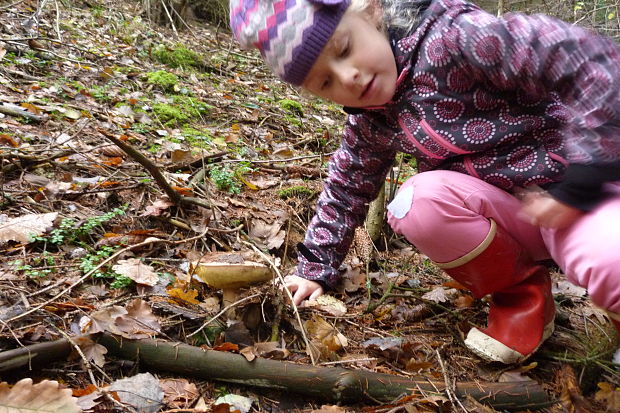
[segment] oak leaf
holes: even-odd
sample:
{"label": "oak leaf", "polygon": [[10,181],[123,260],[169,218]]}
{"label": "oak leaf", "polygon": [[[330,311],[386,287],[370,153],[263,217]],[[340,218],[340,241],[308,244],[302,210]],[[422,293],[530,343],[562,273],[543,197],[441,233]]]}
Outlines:
{"label": "oak leaf", "polygon": [[53,212],[52,213],[40,214],[30,214],[10,219],[4,223],[0,223],[0,243],[4,241],[15,241],[23,243],[27,243],[32,242],[34,236],[39,236],[46,232],[52,225],[59,213]]}
{"label": "oak leaf", "polygon": [[157,282],[159,278],[157,274],[152,267],[143,263],[140,259],[134,258],[123,260],[119,260],[117,264],[112,267],[115,272],[131,279],[138,284],[142,284],[150,286],[154,286]]}
{"label": "oak leaf", "polygon": [[8,383],[4,382],[0,383],[0,410],[7,413],[16,413],[26,411],[35,413],[39,412],[54,413],[79,413],[81,411],[76,402],[76,398],[72,397],[72,391],[69,389],[61,389],[57,381],[44,380],[38,383],[33,385],[33,379],[26,378],[21,380],[11,387]]}

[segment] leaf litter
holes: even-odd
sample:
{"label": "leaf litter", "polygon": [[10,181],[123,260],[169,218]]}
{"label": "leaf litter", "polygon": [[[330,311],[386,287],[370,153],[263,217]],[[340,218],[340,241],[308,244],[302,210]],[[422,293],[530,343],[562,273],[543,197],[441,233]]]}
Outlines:
{"label": "leaf litter", "polygon": [[[48,5],[41,10],[36,30],[29,29],[39,2],[23,0],[10,9],[0,8],[2,39],[41,38],[36,49],[23,40],[0,42],[0,99],[26,112],[25,118],[0,114],[0,257],[0,332],[4,350],[63,338],[59,331],[72,336],[81,353],[53,363],[66,374],[38,370],[20,372],[11,383],[0,383],[0,402],[18,399],[60,407],[54,411],[110,411],[116,405],[102,392],[111,390],[116,402],[147,411],[190,408],[229,412],[231,406],[250,411],[348,412],[353,411],[459,411],[444,395],[408,396],[390,405],[335,406],[301,398],[291,403],[278,391],[254,393],[254,388],[181,377],[165,377],[165,372],[136,375],[131,363],[122,364],[84,333],[110,332],[129,339],[154,337],[243,354],[248,360],[267,358],[310,364],[309,351],[324,365],[336,364],[399,375],[416,374],[433,381],[532,380],[545,384],[562,402],[549,411],[618,411],[618,372],[608,359],[618,344],[605,316],[590,305],[583,291],[571,287],[560,273],[554,274],[558,307],[557,330],[526,367],[512,370],[485,364],[463,349],[462,340],[469,327],[484,325],[486,304],[469,296],[423,256],[386,230],[376,252],[361,237],[343,265],[344,281],[339,289],[298,310],[310,343],[306,347],[295,314],[276,285],[268,284],[245,288],[238,297],[255,297],[237,305],[235,324],[221,314],[221,291],[192,280],[188,264],[213,251],[248,251],[248,243],[263,251],[284,274],[294,271],[297,244],[302,241],[326,172],[324,161],[336,147],[344,114],[338,107],[302,96],[269,74],[255,53],[237,50],[226,32],[192,20],[190,33],[154,25],[139,15],[138,5],[120,2]],[[176,193],[204,200],[202,204],[177,205],[146,167],[105,138],[103,129],[146,156]],[[170,51],[186,46],[201,55],[201,68],[169,66],[154,58],[162,48]],[[162,70],[178,79],[171,88],[152,82]],[[473,400],[463,400],[469,411],[494,411]],[[91,369],[100,387],[90,382],[88,363],[102,370]],[[132,246],[155,238],[160,241],[136,248]],[[286,100],[300,103],[301,109],[280,103]],[[62,385],[49,379],[62,376]],[[39,305],[40,310],[21,315]],[[405,166],[402,174],[414,173]]]}

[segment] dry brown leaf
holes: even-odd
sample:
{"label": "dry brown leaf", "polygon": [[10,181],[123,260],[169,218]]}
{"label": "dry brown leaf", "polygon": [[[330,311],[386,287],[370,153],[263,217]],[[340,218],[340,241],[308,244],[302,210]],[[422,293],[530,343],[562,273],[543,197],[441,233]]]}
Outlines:
{"label": "dry brown leaf", "polygon": [[279,248],[283,244],[285,237],[285,231],[281,229],[283,223],[276,220],[272,225],[262,220],[258,219],[254,219],[252,222],[249,235],[252,239],[269,249]]}
{"label": "dry brown leaf", "polygon": [[[321,359],[333,359],[336,351],[338,351],[349,344],[345,336],[338,332],[337,329],[330,324],[321,317],[315,314],[314,314],[312,319],[305,322],[305,326],[312,345],[319,351]],[[305,351],[313,351],[313,349],[308,349]]]}
{"label": "dry brown leaf", "polygon": [[186,291],[181,288],[172,288],[167,290],[168,295],[169,295],[180,300],[184,303],[199,304],[199,302],[196,298],[198,294],[198,291],[194,289],[190,289]]}
{"label": "dry brown leaf", "polygon": [[61,389],[58,382],[54,381],[45,380],[33,385],[33,379],[27,378],[19,381],[12,387],[6,382],[0,383],[0,410],[7,413],[17,413],[27,411],[35,413],[37,412],[72,413],[78,413],[82,411],[76,403],[76,398],[72,397],[72,391],[69,389]]}
{"label": "dry brown leaf", "polygon": [[307,301],[304,303],[304,307],[315,308],[323,311],[331,315],[336,316],[343,316],[347,311],[346,305],[340,300],[330,295],[321,295],[315,300],[311,301]]}
{"label": "dry brown leaf", "polygon": [[144,217],[147,216],[160,216],[163,212],[165,210],[169,208],[175,204],[167,199],[158,199],[150,205],[146,207],[144,212],[140,216]]}
{"label": "dry brown leaf", "polygon": [[105,363],[105,355],[107,352],[107,348],[95,342],[87,337],[81,337],[74,339],[79,346],[82,352],[88,361],[95,363],[97,366],[102,367]]}
{"label": "dry brown leaf", "polygon": [[458,294],[458,290],[453,288],[449,289],[444,289],[446,288],[440,286],[434,288],[430,291],[424,294],[421,298],[438,303],[446,302],[453,298]]}
{"label": "dry brown leaf", "polygon": [[157,318],[152,312],[151,307],[144,301],[140,299],[136,299],[126,305],[127,313],[126,317],[120,317],[116,320],[116,324],[122,332],[121,335],[127,338],[133,339],[148,338],[160,332],[161,328]]}
{"label": "dry brown leaf", "polygon": [[601,382],[596,385],[600,388],[595,395],[595,400],[603,402],[607,407],[607,412],[616,413],[620,412],[620,389],[606,382]]}
{"label": "dry brown leaf", "polygon": [[200,394],[195,384],[191,383],[185,379],[160,379],[160,386],[164,393],[164,404],[171,408],[176,408],[180,409],[189,407],[192,402],[197,399]]}
{"label": "dry brown leaf", "polygon": [[30,214],[10,219],[4,223],[0,223],[0,242],[13,241],[24,243],[32,242],[32,236],[39,236],[46,232],[52,225],[58,214],[56,211],[51,213],[41,214]]}
{"label": "dry brown leaf", "polygon": [[87,317],[83,317],[80,321],[80,328],[83,333],[95,333],[105,331],[131,339],[149,338],[159,332],[161,327],[157,319],[152,313],[150,306],[140,298],[129,302],[125,308],[118,306],[114,306],[94,312]]}
{"label": "dry brown leaf", "polygon": [[134,258],[123,260],[119,260],[117,264],[112,267],[115,272],[119,274],[127,277],[139,284],[142,284],[150,286],[154,286],[157,282],[159,278],[157,274],[152,267],[143,263],[140,259]]}
{"label": "dry brown leaf", "polygon": [[579,384],[574,371],[570,365],[564,364],[556,374],[555,381],[560,389],[560,402],[564,410],[564,411],[576,413],[592,413],[593,410],[590,404],[582,394]]}
{"label": "dry brown leaf", "polygon": [[467,294],[463,294],[454,300],[454,303],[457,308],[462,308],[460,309],[472,307],[475,300],[471,295]]}

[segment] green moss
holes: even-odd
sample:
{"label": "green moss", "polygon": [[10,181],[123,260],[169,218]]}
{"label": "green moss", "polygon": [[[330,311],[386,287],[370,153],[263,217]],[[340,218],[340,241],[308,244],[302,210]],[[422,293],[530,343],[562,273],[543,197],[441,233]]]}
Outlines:
{"label": "green moss", "polygon": [[179,106],[183,110],[192,118],[196,118],[203,114],[207,113],[213,107],[204,102],[199,99],[193,97],[180,95],[174,95],[173,100],[174,104]]}
{"label": "green moss", "polygon": [[155,59],[168,66],[176,68],[180,67],[184,68],[199,67],[204,65],[202,58],[198,53],[188,49],[182,45],[178,44],[172,48],[169,48],[161,44],[153,49],[152,54]]}
{"label": "green moss", "polygon": [[282,109],[292,114],[298,115],[299,116],[303,116],[303,108],[301,104],[300,103],[293,100],[287,99],[283,99],[278,102],[278,103]]}
{"label": "green moss", "polygon": [[292,186],[294,187],[285,188],[278,191],[278,196],[282,199],[288,199],[294,197],[300,198],[302,199],[306,199],[310,198],[315,195],[315,191],[312,190],[304,186]]}
{"label": "green moss", "polygon": [[300,127],[302,126],[302,122],[296,117],[292,116],[288,115],[290,116],[285,116],[285,120],[293,125]]}
{"label": "green moss", "polygon": [[178,95],[172,96],[173,104],[158,103],[153,105],[153,111],[164,125],[169,126],[181,126],[186,124],[191,120],[199,117],[209,111],[212,107],[198,99],[191,97]]}
{"label": "green moss", "polygon": [[147,83],[154,85],[160,88],[165,91],[171,91],[175,89],[173,88],[179,84],[179,78],[175,74],[168,72],[164,70],[160,70],[155,72],[150,72],[146,74],[147,78]]}
{"label": "green moss", "polygon": [[162,103],[158,103],[153,105],[153,111],[157,116],[162,123],[167,126],[173,126],[186,124],[191,118],[185,113],[177,106]]}
{"label": "green moss", "polygon": [[213,136],[207,132],[189,127],[182,128],[182,135],[189,144],[196,147],[206,148],[212,146],[208,143],[210,143],[213,138]]}

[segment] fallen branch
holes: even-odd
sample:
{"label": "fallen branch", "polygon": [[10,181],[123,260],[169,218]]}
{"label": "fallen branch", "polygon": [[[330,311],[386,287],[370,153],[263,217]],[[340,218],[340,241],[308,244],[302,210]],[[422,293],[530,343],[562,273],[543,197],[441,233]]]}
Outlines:
{"label": "fallen branch", "polygon": [[[391,402],[404,395],[417,394],[421,397],[446,392],[446,384],[442,381],[432,381],[422,376],[411,378],[362,370],[353,370],[336,367],[320,367],[259,358],[249,362],[242,355],[199,348],[181,343],[175,343],[149,339],[129,340],[105,333],[98,337],[98,343],[106,347],[108,354],[120,358],[139,361],[143,367],[156,371],[166,371],[199,378],[288,391],[322,400],[347,403],[368,401]],[[463,382],[456,384],[451,391],[452,395],[460,399],[469,396],[498,410],[513,410],[540,409],[554,404],[542,387],[534,382]],[[0,353],[0,372],[26,368],[41,367],[51,362],[65,359],[71,353],[73,346],[66,338],[56,341],[31,345]]]}
{"label": "fallen branch", "polygon": [[151,175],[159,186],[166,194],[173,203],[177,205],[190,204],[207,208],[211,207],[208,202],[199,198],[183,196],[170,185],[158,167],[140,152],[128,144],[116,137],[113,133],[101,128],[97,128],[97,130],[115,144],[129,156],[144,167]]}
{"label": "fallen branch", "polygon": [[[258,358],[250,362],[240,355],[226,352],[207,350],[181,343],[173,343],[150,339],[138,340],[126,340],[104,333],[97,342],[106,347],[110,355],[130,360],[137,359],[143,367],[157,371],[166,371],[200,378],[289,391],[319,399],[347,403],[361,402],[369,400],[387,402],[393,401],[405,394],[418,394],[422,396],[445,391],[445,383],[441,381],[431,381],[422,376],[413,379],[392,375],[361,370],[352,370],[336,367],[320,367]],[[461,399],[468,395],[498,410],[516,410],[537,409],[549,406],[554,403],[536,382],[466,382],[457,384],[452,393]]]}
{"label": "fallen branch", "polygon": [[0,113],[16,117],[23,117],[28,119],[34,122],[41,122],[43,118],[42,117],[29,112],[17,106],[9,104],[0,105]]}
{"label": "fallen branch", "polygon": [[[383,402],[391,402],[404,395],[418,394],[422,397],[447,391],[444,381],[432,381],[422,376],[409,378],[363,370],[351,370],[338,367],[320,367],[258,358],[250,362],[240,355],[221,351],[207,350],[181,343],[174,343],[148,339],[140,340],[128,340],[105,333],[99,336],[97,342],[106,347],[109,355],[130,360],[137,359],[142,365],[155,371],[166,371],[199,378],[288,391],[326,401],[353,403],[368,400]],[[555,404],[539,384],[532,382],[463,382],[457,383],[451,391],[452,395],[460,399],[469,396],[498,410],[515,410],[540,409]],[[46,343],[35,344],[8,351],[0,352],[0,372],[5,371],[43,366],[53,361],[62,360],[69,356],[73,347],[67,338]]]}

